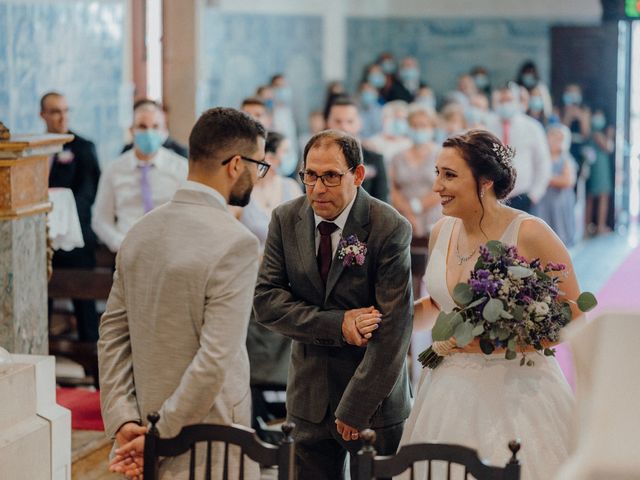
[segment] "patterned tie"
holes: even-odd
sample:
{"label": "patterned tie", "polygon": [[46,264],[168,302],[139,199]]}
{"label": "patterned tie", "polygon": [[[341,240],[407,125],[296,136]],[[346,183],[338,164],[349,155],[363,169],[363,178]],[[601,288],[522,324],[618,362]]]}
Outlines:
{"label": "patterned tie", "polygon": [[318,224],[318,228],[320,235],[320,240],[317,259],[319,272],[324,284],[326,283],[332,260],[332,248],[331,235],[338,227],[335,223],[323,221]]}
{"label": "patterned tie", "polygon": [[152,210],[154,207],[152,196],[152,192],[149,177],[149,173],[151,165],[147,163],[140,166],[141,170],[141,190],[144,209],[145,214]]}

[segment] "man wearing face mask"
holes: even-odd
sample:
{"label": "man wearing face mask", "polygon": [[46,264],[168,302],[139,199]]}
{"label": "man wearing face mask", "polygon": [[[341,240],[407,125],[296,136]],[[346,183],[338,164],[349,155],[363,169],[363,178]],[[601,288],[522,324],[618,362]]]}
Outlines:
{"label": "man wearing face mask", "polygon": [[[169,136],[169,134],[166,125],[166,116],[160,104],[150,99],[142,99],[134,103],[134,112],[145,105],[154,107],[163,113],[163,117],[164,121],[161,130],[164,141],[162,145],[165,148],[173,151],[184,158],[188,158],[188,153],[187,148]],[[121,153],[124,153],[133,148],[133,142],[124,146]]]}
{"label": "man wearing face mask", "polygon": [[175,192],[187,177],[187,163],[184,158],[161,146],[166,138],[164,132],[164,113],[154,105],[146,104],[138,107],[134,114],[134,121],[131,129],[134,141],[134,148],[124,153],[108,165],[101,177],[95,202],[92,226],[98,237],[112,252],[117,252],[127,232],[138,219],[154,208],[169,201]]}
{"label": "man wearing face mask", "polygon": [[494,92],[494,106],[498,119],[490,122],[488,129],[497,135],[504,143],[513,147],[516,151],[513,163],[517,173],[516,183],[509,200],[509,206],[527,212],[531,211],[532,205],[538,202],[545,193],[552,173],[552,162],[545,132],[539,122],[524,113],[520,104],[519,86],[510,84]]}

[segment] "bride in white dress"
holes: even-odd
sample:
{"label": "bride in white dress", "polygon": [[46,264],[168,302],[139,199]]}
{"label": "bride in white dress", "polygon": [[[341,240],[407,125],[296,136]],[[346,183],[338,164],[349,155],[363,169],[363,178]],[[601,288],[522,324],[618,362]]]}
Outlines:
{"label": "bride in white dress", "polygon": [[[478,450],[481,458],[496,466],[504,466],[509,459],[508,441],[520,438],[522,447],[518,457],[522,465],[522,479],[550,479],[568,455],[569,424],[573,407],[572,393],[554,357],[545,357],[532,352],[528,356],[535,361],[534,366],[520,366],[519,360],[505,360],[503,351],[486,356],[475,341],[463,349],[454,348],[436,369],[423,371],[417,396],[400,445],[422,442],[460,444]],[[509,156],[496,153],[494,145],[502,145],[491,133],[476,130],[447,140],[436,164],[437,179],[433,189],[440,194],[445,217],[436,224],[431,234],[426,282],[430,295],[416,301],[415,328],[431,328],[440,310],[450,312],[455,306],[451,293],[457,283],[467,281],[479,254],[479,246],[493,239],[517,246],[520,255],[528,259],[540,258],[544,262],[565,263],[567,275],[560,284],[566,298],[575,300],[580,292],[567,250],[559,239],[543,221],[506,206],[501,202],[513,188],[516,176]],[[426,464],[418,464],[415,479],[426,479]],[[574,318],[580,313],[576,307],[573,311]],[[441,478],[435,470],[432,479]]]}

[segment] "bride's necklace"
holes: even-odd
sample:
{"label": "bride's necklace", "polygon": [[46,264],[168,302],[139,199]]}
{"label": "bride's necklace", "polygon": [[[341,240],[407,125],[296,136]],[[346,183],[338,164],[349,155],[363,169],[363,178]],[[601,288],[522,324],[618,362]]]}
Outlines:
{"label": "bride's necklace", "polygon": [[457,260],[458,265],[461,265],[466,262],[476,253],[477,247],[472,250],[472,252],[465,256],[461,255],[459,251],[459,244],[460,232],[457,239],[455,253]]}

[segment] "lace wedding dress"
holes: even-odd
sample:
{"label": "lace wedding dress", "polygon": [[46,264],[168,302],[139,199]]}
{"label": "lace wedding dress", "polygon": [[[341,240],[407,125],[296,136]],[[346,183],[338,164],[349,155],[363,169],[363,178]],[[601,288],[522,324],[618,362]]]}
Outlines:
{"label": "lace wedding dress", "polygon": [[[503,354],[486,355],[479,353],[455,353],[446,357],[435,370],[424,369],[412,412],[407,422],[400,445],[415,443],[442,443],[463,445],[478,450],[480,458],[495,466],[504,466],[510,458],[509,440],[519,439],[522,446],[518,456],[522,466],[522,480],[551,479],[568,455],[569,427],[573,405],[573,395],[555,358],[532,353],[531,357],[535,362],[534,367],[520,366],[519,360],[506,360]],[[430,258],[426,274],[427,287],[432,297],[443,311],[450,311],[456,306],[448,290],[446,279],[446,262],[450,240],[456,219],[450,217],[443,225]],[[533,217],[521,213],[507,228],[500,240],[507,244],[516,244],[520,225],[523,220]],[[416,465],[416,480],[427,480],[427,466],[424,462]],[[447,478],[443,465],[435,466],[431,479]],[[464,478],[464,470],[454,471],[453,478]]]}

